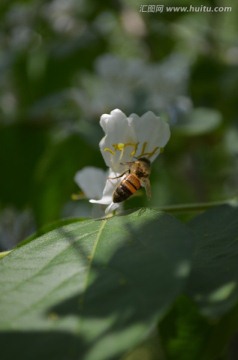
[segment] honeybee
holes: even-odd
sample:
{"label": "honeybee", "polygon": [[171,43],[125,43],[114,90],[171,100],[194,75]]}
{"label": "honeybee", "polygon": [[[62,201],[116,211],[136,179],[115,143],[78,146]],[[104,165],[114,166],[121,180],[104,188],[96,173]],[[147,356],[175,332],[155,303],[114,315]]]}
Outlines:
{"label": "honeybee", "polygon": [[125,163],[130,167],[126,171],[116,178],[119,178],[128,173],[122,180],[115,190],[113,194],[113,202],[116,203],[122,202],[128,198],[134,193],[142,187],[140,186],[144,186],[146,191],[147,197],[150,198],[151,196],[151,191],[150,182],[149,178],[151,170],[151,164],[149,160],[144,157],[140,157],[136,161]]}

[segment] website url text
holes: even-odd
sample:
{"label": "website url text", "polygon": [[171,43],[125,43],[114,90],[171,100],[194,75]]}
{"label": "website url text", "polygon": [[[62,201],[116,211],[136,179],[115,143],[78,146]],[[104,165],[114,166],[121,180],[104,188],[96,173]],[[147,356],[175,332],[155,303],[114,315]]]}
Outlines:
{"label": "website url text", "polygon": [[173,12],[182,12],[187,13],[198,12],[198,13],[202,12],[206,13],[207,12],[219,12],[217,13],[224,12],[230,12],[232,11],[232,7],[228,6],[218,6],[214,7],[201,5],[199,6],[192,6],[194,5],[186,6],[175,6],[155,5],[140,5],[140,12],[145,13],[159,13],[168,12],[166,13]]}

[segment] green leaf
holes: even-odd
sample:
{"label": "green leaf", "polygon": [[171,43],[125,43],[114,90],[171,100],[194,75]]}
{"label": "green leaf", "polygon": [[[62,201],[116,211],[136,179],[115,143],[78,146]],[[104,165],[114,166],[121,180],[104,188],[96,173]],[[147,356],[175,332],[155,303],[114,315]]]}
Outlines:
{"label": "green leaf", "polygon": [[20,356],[25,359],[38,359],[47,358],[60,360],[66,359],[103,360],[115,358],[140,342],[163,315],[176,297],[183,289],[189,272],[192,253],[192,234],[187,227],[171,216],[151,210],[141,210],[127,216],[114,217],[110,219],[81,221],[63,226],[29,242],[13,251],[0,261],[0,308],[1,320],[0,324],[1,358],[9,360]]}
{"label": "green leaf", "polygon": [[213,359],[220,360],[230,359],[229,352],[230,352],[229,345],[233,334],[237,331],[238,323],[238,304],[227,314],[217,321],[215,321],[203,316],[200,312],[196,304],[189,298],[183,295],[178,298],[168,313],[160,323],[159,328],[160,340],[162,344],[166,359],[173,360],[209,360]]}
{"label": "green leaf", "polygon": [[221,115],[218,111],[210,109],[202,108],[196,108],[189,114],[187,118],[176,127],[176,130],[183,135],[188,135],[190,136],[195,135],[199,135],[211,132],[215,130],[221,123],[222,120]]}
{"label": "green leaf", "polygon": [[166,359],[173,360],[197,360],[204,359],[204,354],[206,351],[208,344],[208,340],[213,328],[212,324],[209,324],[207,320],[200,314],[196,305],[188,298],[184,296],[180,296],[177,300],[172,308],[166,316],[160,323],[159,328],[160,335],[166,356]]}
{"label": "green leaf", "polygon": [[199,306],[203,314],[210,316],[221,316],[233,307],[238,302],[238,288],[237,284],[238,278],[238,268],[237,264],[238,246],[238,207],[225,205],[210,210],[194,218],[190,223],[192,229],[198,234],[194,260],[188,287],[188,293],[192,296]]}

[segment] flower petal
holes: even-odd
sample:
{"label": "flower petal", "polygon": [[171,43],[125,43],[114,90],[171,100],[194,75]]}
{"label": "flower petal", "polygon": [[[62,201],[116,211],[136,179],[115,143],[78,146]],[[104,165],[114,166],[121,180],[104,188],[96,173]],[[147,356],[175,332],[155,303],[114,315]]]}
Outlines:
{"label": "flower petal", "polygon": [[99,146],[103,157],[106,164],[114,171],[120,173],[126,168],[121,164],[126,162],[131,161],[132,156],[131,154],[134,149],[134,145],[136,142],[134,131],[130,125],[126,116],[123,112],[118,109],[114,109],[110,114],[106,114],[102,115],[100,120],[100,124],[105,132],[105,136],[100,142]]}
{"label": "flower petal", "polygon": [[106,180],[107,180],[108,175],[108,171],[104,171],[101,169],[94,167],[86,167],[76,173],[74,179],[78,186],[82,189],[84,193],[87,198],[91,198],[100,199],[102,195]]}
{"label": "flower petal", "polygon": [[102,197],[98,200],[93,199],[89,200],[91,203],[95,203],[100,204],[107,205],[111,204],[112,200],[113,193],[118,185],[121,181],[121,178],[115,179],[110,179],[116,177],[120,174],[118,174],[114,172],[110,169],[109,171],[109,175],[106,181],[106,183],[103,192]]}
{"label": "flower petal", "polygon": [[121,207],[122,205],[121,203],[117,203],[111,202],[109,206],[105,209],[105,214],[108,214],[113,212]]}
{"label": "flower petal", "polygon": [[131,114],[128,120],[132,127],[139,144],[135,157],[142,157],[144,156],[149,158],[152,163],[160,153],[160,149],[164,147],[168,141],[170,137],[170,129],[168,124],[163,120],[152,112],[150,110],[140,117],[135,114]]}

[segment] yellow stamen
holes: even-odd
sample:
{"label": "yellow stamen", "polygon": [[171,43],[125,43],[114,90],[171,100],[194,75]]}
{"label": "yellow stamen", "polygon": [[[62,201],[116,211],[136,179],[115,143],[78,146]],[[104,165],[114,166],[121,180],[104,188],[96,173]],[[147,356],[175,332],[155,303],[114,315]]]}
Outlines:
{"label": "yellow stamen", "polygon": [[[133,157],[135,156],[138,149],[139,143],[140,142],[136,143],[120,143],[112,144],[113,150],[110,148],[104,148],[104,151],[106,151],[113,155],[115,155],[117,151],[120,151],[121,152],[120,157],[120,161],[123,157],[125,148],[128,147],[132,147],[132,152],[131,150],[130,156]],[[151,152],[146,151],[148,143],[146,142],[144,142],[142,146],[142,149],[140,155],[137,155],[137,158],[146,157],[150,158],[151,157],[160,149],[159,147],[155,147]]]}
{"label": "yellow stamen", "polygon": [[[128,147],[132,147],[133,149],[130,154],[132,156],[134,156],[136,153],[139,143],[116,143],[118,144],[113,144],[112,146],[114,150],[113,150],[110,148],[104,148],[104,151],[110,152],[114,156],[116,151],[121,151],[122,153],[123,154],[125,148]],[[120,156],[121,158],[122,156],[122,155]]]}
{"label": "yellow stamen", "polygon": [[132,156],[134,156],[136,154],[139,143],[134,143],[136,144],[132,144],[134,148],[134,150],[129,154]]}
{"label": "yellow stamen", "polygon": [[114,151],[109,148],[104,148],[104,151],[106,151],[112,154],[113,155],[115,155],[115,151]]}
{"label": "yellow stamen", "polygon": [[142,148],[142,154],[146,153],[145,152],[145,150],[147,146],[147,142],[144,142]]}
{"label": "yellow stamen", "polygon": [[140,155],[137,156],[137,158],[146,157],[150,158],[151,157],[152,157],[159,148],[160,147],[155,147],[153,151],[149,152],[147,151],[146,153],[146,149],[148,144],[147,142],[144,142],[142,146],[142,150]]}
{"label": "yellow stamen", "polygon": [[[116,143],[117,148],[119,151],[123,151],[125,146],[126,145],[122,143],[118,143],[117,145]],[[113,144],[113,146],[114,146],[114,145]]]}
{"label": "yellow stamen", "polygon": [[148,153],[148,156],[149,158],[153,156],[157,151],[158,149],[159,151],[159,147],[155,147],[155,148],[152,152]]}

